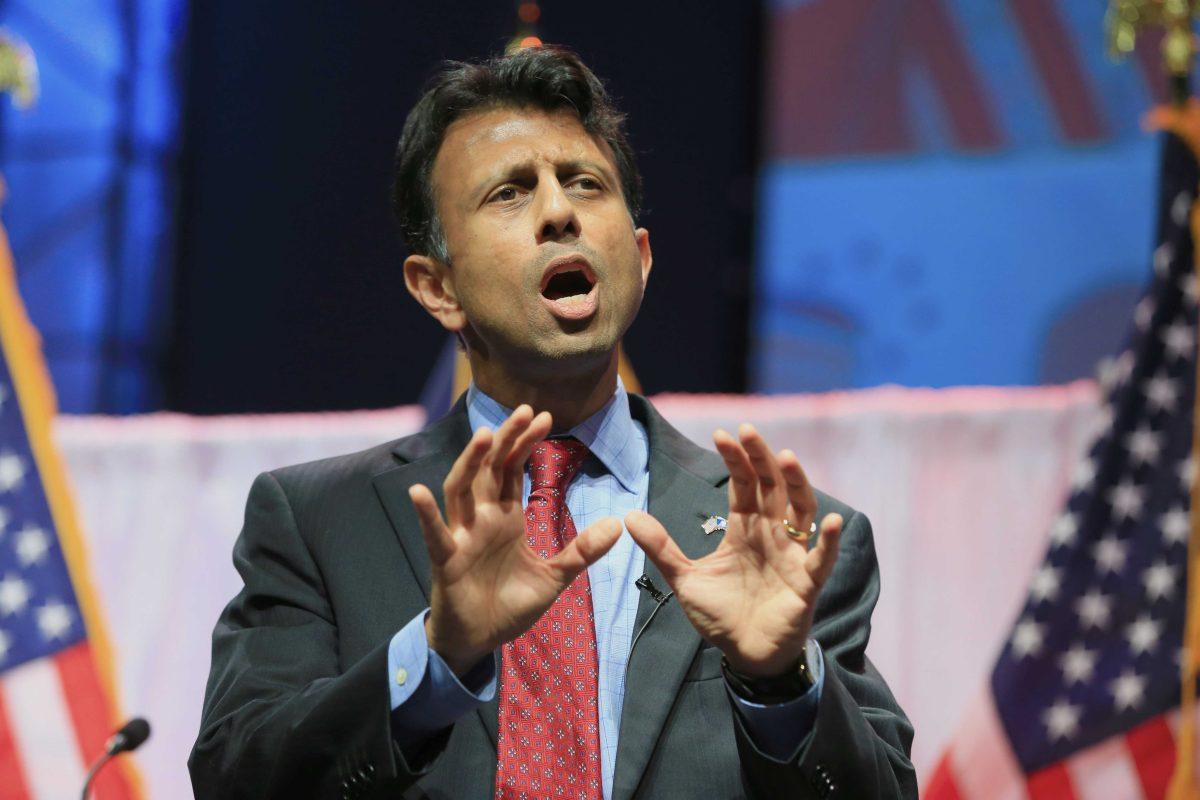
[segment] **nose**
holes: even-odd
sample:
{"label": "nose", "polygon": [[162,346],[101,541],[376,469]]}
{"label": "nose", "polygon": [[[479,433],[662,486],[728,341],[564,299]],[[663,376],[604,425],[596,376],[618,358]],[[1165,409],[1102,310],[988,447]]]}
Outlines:
{"label": "nose", "polygon": [[574,205],[557,178],[539,181],[542,196],[541,201],[538,239],[538,243],[579,236],[579,222]]}

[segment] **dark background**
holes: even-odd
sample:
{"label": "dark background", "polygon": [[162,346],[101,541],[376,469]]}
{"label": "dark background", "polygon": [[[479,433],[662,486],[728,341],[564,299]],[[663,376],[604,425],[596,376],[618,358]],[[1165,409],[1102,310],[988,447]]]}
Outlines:
{"label": "dark background", "polygon": [[[405,253],[388,207],[389,170],[396,139],[409,110],[440,59],[474,59],[501,52],[518,27],[513,5],[314,2],[207,0],[192,4],[180,194],[176,311],[166,374],[168,408],[193,413],[262,412],[380,407],[415,402],[447,335],[407,296],[400,268]],[[624,0],[598,4],[543,3],[537,32],[546,42],[572,46],[604,80],[629,118],[629,130],[646,183],[646,210],[640,222],[650,229],[656,264],[641,314],[625,344],[646,391],[738,392],[745,389],[755,167],[758,156],[760,3],[730,3],[688,10]]]}

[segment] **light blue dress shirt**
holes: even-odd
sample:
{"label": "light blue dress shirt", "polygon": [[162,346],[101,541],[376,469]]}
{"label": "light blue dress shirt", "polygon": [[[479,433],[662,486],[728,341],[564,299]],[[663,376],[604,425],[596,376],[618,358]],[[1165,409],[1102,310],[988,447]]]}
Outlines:
{"label": "light blue dress shirt", "polygon": [[[495,696],[498,681],[495,659],[485,659],[460,680],[438,655],[429,649],[425,634],[426,609],[392,637],[389,649],[389,676],[393,735],[401,746],[415,744],[447,726]],[[619,380],[615,394],[603,408],[566,433],[588,446],[590,454],[567,490],[567,504],[578,531],[610,515],[622,520],[627,511],[647,509],[649,445],[644,427],[631,417],[627,393]],[[625,690],[625,670],[629,655],[640,593],[634,582],[643,574],[644,554],[625,530],[611,550],[588,568],[597,638],[600,750],[604,799],[611,799],[619,726]],[[824,672],[821,654],[814,640],[810,645],[810,662],[814,668],[815,687],[803,696],[787,703],[767,706],[748,702],[729,691],[729,696],[760,750],[782,761],[794,757],[811,730],[822,691]],[[472,385],[467,394],[467,413],[472,432],[481,427],[498,428],[511,412]],[[523,496],[527,501],[530,485],[526,474]]]}

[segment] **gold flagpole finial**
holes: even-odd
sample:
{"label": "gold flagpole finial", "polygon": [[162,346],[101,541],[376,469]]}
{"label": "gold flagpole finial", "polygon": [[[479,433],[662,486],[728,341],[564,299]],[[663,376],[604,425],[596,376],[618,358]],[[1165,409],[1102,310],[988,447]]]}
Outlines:
{"label": "gold flagpole finial", "polygon": [[1125,57],[1134,51],[1140,31],[1151,28],[1161,28],[1164,32],[1161,47],[1164,66],[1170,78],[1173,98],[1180,105],[1188,98],[1188,81],[1197,51],[1196,38],[1193,32],[1193,21],[1200,17],[1200,0],[1110,0],[1105,18],[1106,37],[1110,56],[1116,60]]}
{"label": "gold flagpole finial", "polygon": [[0,27],[0,92],[11,94],[15,107],[22,109],[30,108],[36,102],[39,91],[38,68],[33,52],[25,42],[8,31]]}

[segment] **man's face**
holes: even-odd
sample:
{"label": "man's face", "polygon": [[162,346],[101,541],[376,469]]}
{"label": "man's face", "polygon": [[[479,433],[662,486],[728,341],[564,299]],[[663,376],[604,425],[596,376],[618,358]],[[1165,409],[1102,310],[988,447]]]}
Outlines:
{"label": "man's face", "polygon": [[510,108],[498,108],[468,115],[449,126],[432,171],[434,194],[451,261],[443,273],[446,291],[456,298],[464,314],[440,318],[446,327],[462,332],[470,349],[507,368],[538,373],[593,368],[610,356],[637,313],[652,262],[647,231],[634,228],[622,195],[618,172],[606,144],[588,134],[573,113]]}

